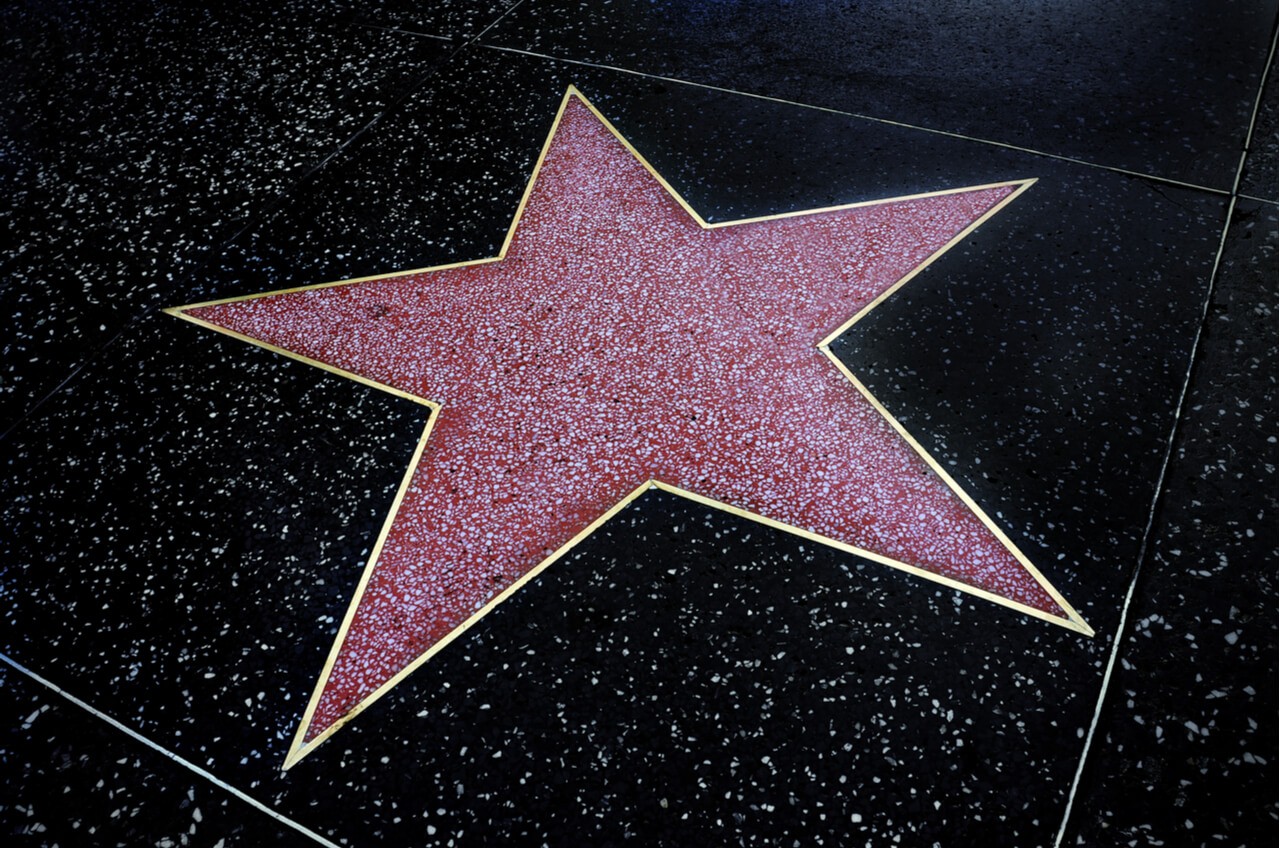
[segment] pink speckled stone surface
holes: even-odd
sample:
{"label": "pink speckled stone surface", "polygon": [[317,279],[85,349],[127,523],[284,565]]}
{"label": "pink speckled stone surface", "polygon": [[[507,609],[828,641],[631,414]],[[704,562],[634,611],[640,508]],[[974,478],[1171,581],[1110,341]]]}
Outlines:
{"label": "pink speckled stone surface", "polygon": [[820,341],[1015,190],[1006,186],[704,230],[580,101],[571,97],[505,258],[495,262],[190,309],[191,316],[441,404],[441,410],[313,715],[305,739],[314,738],[645,481],[655,479],[809,532],[908,563],[1065,619],[1066,613],[817,347]]}

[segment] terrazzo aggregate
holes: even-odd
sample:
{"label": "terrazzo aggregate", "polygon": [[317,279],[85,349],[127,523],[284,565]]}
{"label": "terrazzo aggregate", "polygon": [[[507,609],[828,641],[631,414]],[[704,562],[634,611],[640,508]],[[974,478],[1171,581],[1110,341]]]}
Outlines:
{"label": "terrazzo aggregate", "polygon": [[[654,23],[674,6],[521,4],[297,5],[290,11],[168,12],[158,3],[86,12],[75,4],[18,7],[57,17],[67,38],[119,30],[121,57],[172,23],[164,66],[176,82],[210,70],[249,130],[201,135],[187,186],[205,186],[215,162],[251,162],[190,203],[163,205],[166,235],[136,252],[104,253],[110,282],[70,274],[130,193],[57,137],[31,138],[30,161],[64,161],[66,181],[99,179],[114,202],[79,220],[21,170],[0,171],[21,184],[5,293],[44,351],[15,335],[3,350],[3,368],[60,389],[1,438],[0,652],[326,840],[349,846],[620,844],[1046,846],[1256,844],[1275,832],[1276,800],[1275,207],[1264,176],[1275,142],[1266,94],[1241,189],[1222,258],[1213,278],[1229,198],[1161,181],[1179,173],[1229,188],[1274,31],[1274,10],[1231,3],[1206,22],[1198,6],[1140,5],[1123,21],[1073,8],[1027,11],[988,65],[972,61],[977,21],[1012,12],[960,6],[864,60],[874,80],[828,61],[848,53],[850,20],[883,37],[897,9],[826,16],[794,4],[784,19],[751,4],[685,5],[660,34]],[[833,352],[1001,526],[1097,631],[1093,638],[664,491],[641,495],[288,771],[280,766],[431,411],[426,407],[157,312],[166,307],[494,256],[500,249],[561,97],[574,84],[709,223],[1034,178],[1036,183],[833,343]],[[23,844],[316,844],[4,665],[0,830]],[[859,91],[902,124],[968,111],[976,141],[494,48],[520,35],[583,62],[643,46],[645,61],[676,57],[696,83],[729,69],[725,46],[744,43],[724,22],[744,9],[775,23],[733,84],[810,103]],[[62,76],[20,82],[83,125],[120,127],[110,154],[133,169],[170,137],[84,64],[107,53],[58,49]],[[310,45],[312,52],[259,85],[255,65],[179,55],[208,19],[247,45]],[[318,130],[299,170],[271,164],[294,118],[270,105],[273,90],[315,105]],[[1156,180],[999,147],[1010,139],[1121,169],[1149,169]],[[1061,50],[1069,22],[1082,34],[1078,50]],[[162,283],[131,268],[170,267]],[[28,266],[60,282],[30,286]],[[970,45],[925,56],[928,44]],[[71,796],[79,813],[56,819]]]}
{"label": "terrazzo aggregate", "polygon": [[347,26],[302,3],[283,12],[233,6],[218,11],[147,2],[126,9],[90,3],[10,5],[2,13],[5,48],[2,89],[5,161],[0,180],[7,196],[0,222],[9,244],[0,296],[6,364],[0,378],[0,427],[9,427],[142,311],[164,305],[174,279],[188,273],[256,213],[273,204],[343,142],[425,76],[447,50],[436,43]]}
{"label": "terrazzo aggregate", "polygon": [[1273,57],[1261,95],[1253,135],[1243,171],[1239,192],[1243,195],[1275,202],[1280,199],[1280,190],[1277,185],[1278,130],[1277,125],[1277,65]]}
{"label": "terrazzo aggregate", "polygon": [[[1276,420],[1276,351],[1265,343],[1275,326],[1276,209],[1272,205],[1245,201],[1237,205],[1192,382],[1149,563],[1144,570],[1102,724],[1100,750],[1093,755],[1083,805],[1075,820],[1076,844],[1137,841],[1141,844],[1255,844],[1266,841],[1276,828],[1274,799],[1236,794],[1272,769],[1278,740],[1274,718],[1278,704],[1272,647],[1277,642],[1276,572],[1259,566],[1277,560],[1276,439],[1269,426]],[[1254,494],[1243,503],[1233,497],[1241,487]]]}
{"label": "terrazzo aggregate", "polygon": [[1028,186],[1010,184],[710,229],[694,217],[578,94],[567,94],[500,261],[184,308],[183,317],[437,404],[423,453],[354,605],[302,742],[310,743],[446,640],[533,569],[543,567],[641,486],[666,485],[824,541],[869,552],[1081,628],[1080,624],[1027,565],[825,357],[822,338],[851,320]]}
{"label": "terrazzo aggregate", "polygon": [[95,845],[128,846],[143,844],[167,848],[192,845],[243,846],[277,845],[302,847],[317,845],[312,837],[300,833],[178,765],[6,666],[0,669],[0,710],[6,730],[6,739],[23,738],[22,750],[0,745],[0,777],[6,788],[0,807],[6,844],[22,846]]}

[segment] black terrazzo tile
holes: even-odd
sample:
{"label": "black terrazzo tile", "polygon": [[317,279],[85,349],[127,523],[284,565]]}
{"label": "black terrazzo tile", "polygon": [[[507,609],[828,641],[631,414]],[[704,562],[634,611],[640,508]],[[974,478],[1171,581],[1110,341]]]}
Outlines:
{"label": "black terrazzo tile", "polygon": [[6,158],[5,188],[14,195],[3,215],[18,236],[41,222],[54,234],[93,223],[137,223],[142,234],[168,224],[164,214],[204,213],[216,219],[242,219],[267,197],[278,194],[422,76],[442,54],[437,44],[347,27],[326,12],[324,3],[294,3],[284,13],[244,3],[217,11],[150,2],[126,11],[89,3],[35,4],[5,9],[5,128],[13,156]]}
{"label": "black terrazzo tile", "polygon": [[1110,630],[1116,618],[1116,598],[1138,557],[1203,304],[1223,211],[1223,199],[1093,171],[1086,176],[1046,161],[1033,188],[887,301],[832,347],[891,412],[1007,530],[1018,545],[1098,629]]}
{"label": "black terrazzo tile", "polygon": [[1273,58],[1263,90],[1256,123],[1239,190],[1242,194],[1274,201],[1280,198],[1277,183],[1277,160],[1279,141],[1277,135],[1277,64]]}
{"label": "black terrazzo tile", "polygon": [[693,205],[715,220],[1027,177],[1041,181],[862,323],[840,350],[889,407],[987,502],[1100,634],[1093,640],[668,496],[643,498],[286,774],[278,765],[424,420],[420,408],[163,316],[148,317],[10,438],[3,490],[4,646],[22,662],[313,829],[356,844],[610,844],[630,837],[654,844],[1050,844],[1064,810],[1169,432],[1224,213],[1222,199],[920,131],[476,49],[461,56],[199,273],[175,282],[178,303],[492,255],[498,249],[566,84],[577,83]]}
{"label": "black terrazzo tile", "polygon": [[1272,205],[1245,201],[1238,206],[1229,235],[1158,520],[1152,557],[1142,572],[1110,694],[1087,769],[1068,844],[1261,845],[1273,837],[1277,826],[1277,653],[1276,346],[1276,208]]}
{"label": "black terrazzo tile", "polygon": [[[327,787],[334,772],[348,776],[341,809],[368,820],[394,792],[403,821],[384,844],[411,844],[456,838],[459,844],[618,844],[629,840],[655,845],[1037,844],[1061,809],[1092,696],[1089,685],[1106,643],[1083,639],[843,554],[765,531],[757,525],[661,493],[645,496],[377,704],[290,773],[286,811]],[[339,806],[326,804],[314,819],[342,827]]]}
{"label": "black terrazzo tile", "polygon": [[251,761],[271,773],[281,765],[275,751],[287,739],[384,517],[424,424],[423,408],[333,376],[319,382],[291,380],[304,366],[280,371],[278,357],[231,340],[199,332],[164,314],[148,317],[8,439],[3,491],[7,532],[0,538],[5,653],[159,743],[181,743],[189,759],[222,775]]}
{"label": "black terrazzo tile", "polygon": [[83,710],[8,666],[0,664],[0,785],[0,832],[8,846],[155,846],[165,848],[195,845],[254,848],[265,845],[316,846],[316,842]]}
{"label": "black terrazzo tile", "polygon": [[384,0],[355,4],[340,0],[334,0],[337,5],[353,7],[358,21],[371,25],[391,26],[432,36],[448,37],[455,42],[462,43],[477,36],[498,21],[523,0],[450,0],[421,3],[410,0]]}
{"label": "black terrazzo tile", "polygon": [[850,3],[835,1],[778,4],[764,0],[683,3],[640,0],[526,0],[486,36],[485,42],[804,102],[1012,144],[1183,181],[1229,190],[1264,67],[1262,63],[1275,24],[1275,4],[1260,1],[1178,3],[1160,0],[1115,5],[970,3],[928,7],[891,2]]}
{"label": "black terrazzo tile", "polygon": [[306,4],[293,4],[287,13],[266,11],[250,3],[216,9],[175,7],[156,2],[129,8],[87,3],[9,5],[0,15],[6,57],[0,75],[4,152],[0,183],[8,201],[0,212],[0,232],[11,247],[0,288],[4,364],[0,379],[0,431],[6,428],[135,315],[165,302],[163,292],[257,211],[271,204],[427,72],[448,46],[340,25]]}

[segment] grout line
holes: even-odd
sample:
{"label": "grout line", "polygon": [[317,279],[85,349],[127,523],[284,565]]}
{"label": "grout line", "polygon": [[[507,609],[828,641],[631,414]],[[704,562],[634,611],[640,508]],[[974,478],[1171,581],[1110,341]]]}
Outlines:
{"label": "grout line", "polygon": [[1127,628],[1130,606],[1151,545],[1151,538],[1159,505],[1163,499],[1165,479],[1172,462],[1176,441],[1181,429],[1180,424],[1184,407],[1189,393],[1191,378],[1212,299],[1218,270],[1236,200],[1233,196],[1228,204],[1227,223],[1223,229],[1202,308],[1202,314],[1193,343],[1182,391],[1175,409],[1174,425],[1167,441],[1151,504],[1134,568],[1116,626],[1112,645],[1086,738],[1071,785],[1059,830],[1053,848],[1060,848],[1069,822],[1078,790],[1110,687],[1110,681]]}
{"label": "grout line", "polygon": [[161,754],[172,761],[288,826],[328,848],[341,848],[337,844],[271,808],[228,783],[218,778],[203,768],[138,733],[110,716],[62,689],[55,684],[17,662],[5,654],[0,653],[0,661],[61,696],[68,701],[98,718],[137,741]]}
{"label": "grout line", "polygon": [[1280,201],[1274,198],[1264,198],[1247,194],[1238,194],[1239,199],[1246,200],[1274,205],[1280,204]]}
{"label": "grout line", "polygon": [[1172,464],[1178,438],[1181,434],[1183,417],[1213,298],[1216,292],[1221,264],[1238,198],[1238,193],[1251,143],[1268,71],[1276,54],[1276,37],[1273,32],[1273,41],[1265,63],[1254,108],[1241,151],[1218,247],[1211,270],[1200,321],[1194,338],[1181,392],[1175,410],[1174,425],[1170,432],[1135,566],[1116,627],[1113,643],[1089,728],[1071,785],[1063,815],[1054,843],[1054,848],[1061,848],[1072,815],[1074,804],[1110,688],[1110,680],[1125,637],[1131,602],[1150,550],[1156,517],[1165,494],[1165,479]]}
{"label": "grout line", "polygon": [[495,51],[511,53],[551,61],[616,72],[696,88],[863,120],[1001,148],[1013,151],[1089,167],[1118,174],[1228,197],[1231,191],[1098,163],[1078,158],[999,141],[952,132],[855,112],[703,83],[605,64],[561,57],[505,46],[490,44],[477,44],[476,46]]}
{"label": "grout line", "polygon": [[[1276,35],[1273,31],[1273,41],[1266,60],[1263,66],[1261,80],[1256,96],[1250,120],[1246,132],[1244,142],[1244,152],[1248,152],[1252,145],[1258,116],[1261,108],[1263,94],[1266,84],[1269,70],[1274,60],[1276,51]],[[1233,189],[1233,193],[1237,192],[1243,168],[1243,163],[1238,171],[1236,180]]]}
{"label": "grout line", "polygon": [[453,43],[453,38],[449,36],[430,33],[416,30],[412,30],[397,26],[391,26],[367,23],[357,23],[352,25],[354,26],[365,29],[395,34],[401,34],[430,39],[449,43]]}
{"label": "grout line", "polygon": [[495,19],[479,33],[467,42],[468,46],[478,43],[481,38],[498,24],[508,15],[525,2],[525,0],[518,0],[505,11]]}
{"label": "grout line", "polygon": [[[452,36],[438,34],[403,27],[396,25],[386,25],[371,23],[358,23],[353,25],[363,28],[390,33],[406,35],[453,43],[456,39]],[[477,43],[479,39],[501,22],[508,15],[525,2],[525,0],[518,0],[500,15],[488,24],[479,33],[463,42],[460,48],[470,46]]]}

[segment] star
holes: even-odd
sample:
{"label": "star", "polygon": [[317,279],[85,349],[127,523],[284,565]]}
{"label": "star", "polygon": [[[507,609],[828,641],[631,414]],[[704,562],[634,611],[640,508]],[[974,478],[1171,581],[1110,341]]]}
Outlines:
{"label": "star", "polygon": [[707,224],[576,89],[569,88],[498,257],[178,308],[172,314],[421,402],[433,410],[285,761],[289,767],[643,492],[657,487],[947,585],[1083,633],[1093,631],[996,525],[829,350],[829,343],[948,248],[1031,186],[1027,180],[725,223]]}

